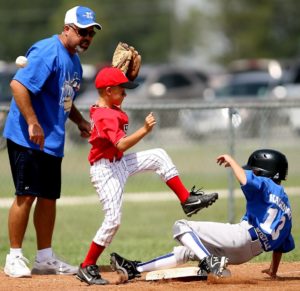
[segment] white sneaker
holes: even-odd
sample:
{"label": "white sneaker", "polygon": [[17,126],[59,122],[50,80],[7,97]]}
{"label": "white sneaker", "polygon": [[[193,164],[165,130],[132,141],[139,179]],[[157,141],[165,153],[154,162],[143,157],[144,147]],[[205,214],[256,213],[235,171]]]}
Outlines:
{"label": "white sneaker", "polygon": [[52,275],[50,274],[59,275],[72,275],[77,273],[79,267],[70,265],[63,261],[59,259],[53,254],[53,256],[43,261],[38,261],[35,259],[34,265],[32,270],[31,273],[37,275]]}
{"label": "white sneaker", "polygon": [[30,262],[25,257],[21,255],[17,256],[13,256],[9,254],[6,257],[6,261],[4,269],[4,273],[9,276],[12,277],[18,278],[19,277],[31,277],[31,272],[27,265]]}

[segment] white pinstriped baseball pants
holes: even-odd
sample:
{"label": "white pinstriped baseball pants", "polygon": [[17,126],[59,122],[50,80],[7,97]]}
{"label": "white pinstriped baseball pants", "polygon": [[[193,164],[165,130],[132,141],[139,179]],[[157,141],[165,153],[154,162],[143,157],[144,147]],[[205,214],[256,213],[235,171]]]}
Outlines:
{"label": "white pinstriped baseball pants", "polygon": [[93,240],[97,244],[107,247],[110,244],[120,225],[121,219],[121,211],[123,199],[123,191],[128,177],[140,172],[153,171],[157,173],[165,182],[178,175],[178,171],[169,156],[163,149],[158,148],[124,155],[120,161],[111,162],[107,159],[101,159],[93,164],[90,169],[91,181],[97,192],[105,214],[103,223],[97,232]]}

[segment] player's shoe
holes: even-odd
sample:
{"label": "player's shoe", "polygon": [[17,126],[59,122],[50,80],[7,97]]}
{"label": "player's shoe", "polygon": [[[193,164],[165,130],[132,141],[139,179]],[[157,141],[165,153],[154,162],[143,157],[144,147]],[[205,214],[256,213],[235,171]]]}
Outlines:
{"label": "player's shoe", "polygon": [[199,264],[200,269],[205,271],[208,273],[206,274],[211,274],[218,277],[227,277],[228,275],[226,271],[227,270],[226,267],[228,262],[228,258],[224,257],[226,256],[219,257],[211,255],[202,260]]}
{"label": "player's shoe", "polygon": [[196,190],[195,189],[195,185],[191,190],[190,195],[187,200],[183,203],[181,203],[183,210],[188,217],[189,217],[201,210],[201,209],[206,208],[213,204],[218,198],[218,193],[205,194],[205,192],[200,189]]}
{"label": "player's shoe", "polygon": [[23,277],[31,277],[31,272],[27,265],[29,264],[29,261],[25,257],[21,255],[15,256],[8,254],[6,257],[6,261],[4,269],[4,272],[7,276],[16,278]]}
{"label": "player's shoe", "polygon": [[35,275],[73,275],[77,273],[79,267],[70,265],[60,259],[58,259],[53,253],[52,257],[47,258],[46,260],[40,261],[39,262],[36,258],[31,272],[31,273]]}
{"label": "player's shoe", "polygon": [[110,257],[110,261],[111,267],[113,271],[117,271],[119,274],[120,272],[123,273],[127,278],[125,279],[129,280],[133,279],[137,277],[141,277],[141,275],[139,271],[137,271],[137,266],[140,261],[131,261],[126,259],[122,257],[116,253],[111,253]]}
{"label": "player's shoe", "polygon": [[102,278],[99,271],[99,267],[96,265],[89,265],[85,267],[83,267],[80,265],[77,273],[76,278],[83,282],[84,282],[90,285],[104,285],[109,284],[109,281],[106,280]]}

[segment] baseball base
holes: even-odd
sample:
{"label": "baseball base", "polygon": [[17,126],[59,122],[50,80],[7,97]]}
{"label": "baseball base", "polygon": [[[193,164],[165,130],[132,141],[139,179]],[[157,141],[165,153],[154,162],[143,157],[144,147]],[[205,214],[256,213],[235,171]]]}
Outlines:
{"label": "baseball base", "polygon": [[199,277],[199,280],[205,280],[207,279],[207,275],[198,275],[199,267],[184,267],[182,268],[176,268],[166,269],[148,272],[146,275],[146,281],[158,280],[165,279],[183,278],[190,277]]}

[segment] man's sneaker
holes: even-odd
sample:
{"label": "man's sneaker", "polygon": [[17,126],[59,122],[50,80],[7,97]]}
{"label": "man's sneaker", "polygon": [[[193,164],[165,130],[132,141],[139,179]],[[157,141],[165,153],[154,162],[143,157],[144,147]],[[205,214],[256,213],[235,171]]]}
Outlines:
{"label": "man's sneaker", "polygon": [[124,273],[127,278],[128,281],[137,277],[141,277],[141,275],[139,271],[137,271],[137,264],[141,262],[139,261],[131,261],[126,259],[122,257],[116,253],[112,253],[110,256],[110,262],[112,270],[115,271]]}
{"label": "man's sneaker", "polygon": [[39,275],[73,275],[77,273],[79,267],[70,265],[63,261],[59,259],[53,254],[53,256],[43,261],[39,261],[35,260],[33,268],[31,272],[32,274]]}
{"label": "man's sneaker", "polygon": [[218,199],[218,193],[206,194],[201,189],[195,190],[195,185],[191,190],[190,195],[187,200],[183,203],[181,203],[183,209],[186,215],[189,217],[198,212],[198,211],[211,205]]}
{"label": "man's sneaker", "polygon": [[102,278],[99,272],[99,267],[96,265],[89,265],[83,268],[80,264],[80,266],[77,273],[76,278],[83,282],[85,282],[90,285],[104,285],[109,284],[109,281],[106,280]]}
{"label": "man's sneaker", "polygon": [[228,258],[224,257],[226,256],[219,257],[211,255],[202,260],[199,264],[200,269],[205,271],[209,274],[212,274],[218,277],[223,277],[225,273],[227,274],[227,272],[226,272],[225,272],[228,261]]}
{"label": "man's sneaker", "polygon": [[19,277],[31,277],[31,272],[27,265],[30,262],[25,257],[21,255],[17,256],[13,256],[9,254],[6,257],[6,261],[4,269],[4,273],[9,276],[12,277],[18,278]]}

